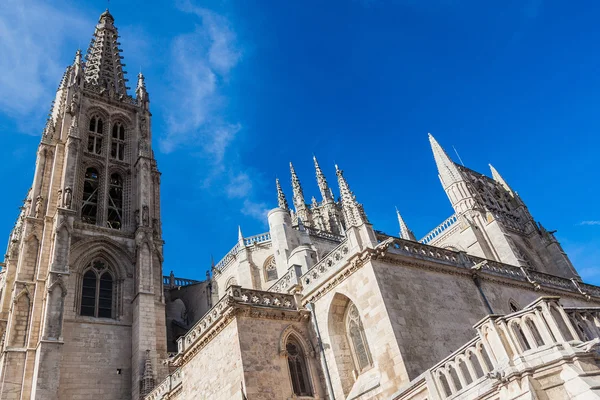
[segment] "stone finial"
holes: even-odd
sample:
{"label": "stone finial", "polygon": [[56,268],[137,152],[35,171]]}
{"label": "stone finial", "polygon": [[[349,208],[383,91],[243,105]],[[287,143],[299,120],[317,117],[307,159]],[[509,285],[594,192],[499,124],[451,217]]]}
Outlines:
{"label": "stone finial", "polygon": [[140,387],[140,394],[142,398],[148,395],[154,389],[155,385],[155,381],[153,372],[152,361],[150,355],[150,350],[146,350],[146,357],[144,365],[144,369],[141,380]]}
{"label": "stone finial", "polygon": [[277,194],[278,202],[278,207],[287,211],[289,208],[285,195],[281,187],[279,179],[276,179]]}
{"label": "stone finial", "polygon": [[303,192],[301,185],[292,163],[290,161],[290,168],[291,178],[293,193],[293,201],[296,211],[306,208]]}
{"label": "stone finial", "polygon": [[241,243],[243,243],[244,239],[244,237],[242,233],[241,227],[242,226],[238,225],[238,241]]}
{"label": "stone finial", "polygon": [[357,202],[354,194],[350,189],[341,169],[340,170],[337,164],[335,166],[339,185],[342,208],[346,222],[346,227],[354,226],[358,226],[368,222],[362,206]]}
{"label": "stone finial", "polygon": [[396,206],[396,211],[400,229],[400,233],[399,234],[402,239],[410,240],[413,241],[417,241],[415,236],[413,232],[408,227],[404,221],[397,207]]}
{"label": "stone finial", "polygon": [[313,155],[313,159],[315,167],[318,186],[324,203],[333,202],[333,197],[331,191],[328,186],[326,179],[321,169],[316,156]]}
{"label": "stone finial", "polygon": [[429,133],[428,135],[434,157],[438,170],[439,177],[445,189],[449,185],[458,181],[462,180],[462,176],[457,166],[450,158],[432,135]]}
{"label": "stone finial", "polygon": [[136,94],[138,101],[144,103],[148,101],[149,99],[148,93],[146,88],[145,79],[145,78],[141,71],[138,75],[138,78],[136,90]]}

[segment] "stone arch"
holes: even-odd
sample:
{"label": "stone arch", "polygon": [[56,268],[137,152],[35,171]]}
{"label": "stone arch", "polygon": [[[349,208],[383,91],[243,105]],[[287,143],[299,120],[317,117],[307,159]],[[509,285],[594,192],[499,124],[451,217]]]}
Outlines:
{"label": "stone arch", "polygon": [[517,312],[518,311],[522,309],[522,308],[517,301],[512,298],[510,298],[508,302],[509,313]]}
{"label": "stone arch", "polygon": [[29,291],[25,286],[15,297],[13,301],[10,336],[8,345],[14,347],[25,347],[26,345],[29,328],[29,321],[31,310],[31,300]]}
{"label": "stone arch", "polygon": [[237,285],[237,279],[233,276],[227,279],[225,287],[226,289],[233,285]]}
{"label": "stone arch", "polygon": [[271,255],[264,261],[263,266],[263,271],[264,281],[267,282],[274,281],[278,279],[277,269],[275,257]]}
{"label": "stone arch", "polygon": [[24,239],[23,250],[20,259],[19,273],[18,274],[19,279],[29,281],[33,281],[35,276],[35,272],[37,268],[40,243],[38,237],[33,233]]}
{"label": "stone arch", "polygon": [[44,335],[44,339],[59,340],[62,336],[62,330],[65,298],[67,294],[67,289],[61,277],[59,275],[47,289],[45,316]]}
{"label": "stone arch", "polygon": [[314,349],[310,340],[297,329],[294,325],[290,324],[283,330],[280,336],[279,345],[279,354],[283,356],[286,350],[286,344],[289,337],[293,335],[297,340],[302,347],[306,355],[311,357],[315,357],[315,353]]}
{"label": "stone arch", "polygon": [[71,227],[65,221],[60,225],[59,225],[55,231],[55,235],[53,245],[53,257],[54,269],[60,269],[66,271],[66,267],[68,263],[68,250],[70,243],[70,235],[72,231]]}

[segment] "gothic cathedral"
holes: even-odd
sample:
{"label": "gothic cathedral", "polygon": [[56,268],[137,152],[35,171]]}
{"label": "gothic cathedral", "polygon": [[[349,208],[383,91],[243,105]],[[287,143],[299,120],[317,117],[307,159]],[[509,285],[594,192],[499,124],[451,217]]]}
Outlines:
{"label": "gothic cathedral", "polygon": [[290,163],[292,201],[288,203],[282,183],[276,180],[277,206],[267,214],[269,231],[246,237],[240,228],[229,252],[213,265],[204,282],[163,275],[163,247],[160,212],[160,174],[153,154],[150,103],[142,74],[138,75],[134,98],[129,96],[114,17],[107,11],[101,15],[84,61],[80,50],[62,78],[39,145],[33,182],[10,237],[0,278],[0,400],[84,400],[91,399],[124,400],[221,400],[344,399],[445,400],[600,399],[600,287],[584,283],[553,234],[534,219],[524,202],[492,166],[491,178],[453,162],[433,136],[428,136],[441,183],[455,212],[419,240],[396,210],[400,233],[393,236],[374,229],[342,170],[336,164],[337,198],[315,156],[313,160],[319,199],[306,200],[298,174]]}

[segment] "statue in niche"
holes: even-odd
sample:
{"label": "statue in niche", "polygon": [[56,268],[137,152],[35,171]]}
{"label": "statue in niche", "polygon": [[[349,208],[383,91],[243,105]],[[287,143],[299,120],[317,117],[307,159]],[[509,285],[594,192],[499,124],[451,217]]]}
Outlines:
{"label": "statue in niche", "polygon": [[29,197],[25,202],[25,215],[28,217],[31,209],[32,201]]}
{"label": "statue in niche", "polygon": [[147,130],[147,121],[146,117],[141,117],[140,120],[140,130],[142,138],[146,138],[148,133]]}
{"label": "statue in niche", "polygon": [[71,102],[70,101],[68,112],[73,116],[75,116],[77,111],[79,107],[79,103],[80,99],[79,94],[76,92],[75,92],[72,97]]}
{"label": "statue in niche", "polygon": [[143,226],[149,226],[149,209],[147,205],[144,205],[142,211],[142,220]]}
{"label": "statue in niche", "polygon": [[70,187],[66,187],[64,191],[64,207],[68,209],[72,208],[71,207],[72,201],[72,190]]}
{"label": "statue in niche", "polygon": [[36,217],[34,218],[39,218],[40,216],[43,199],[43,197],[42,196],[38,196],[36,199],[35,212],[34,216]]}
{"label": "statue in niche", "polygon": [[134,214],[135,214],[135,221],[136,227],[140,225],[140,213],[139,209],[137,210],[136,210]]}
{"label": "statue in niche", "polygon": [[57,206],[61,208],[63,207],[63,191],[64,190],[60,189],[57,192]]}

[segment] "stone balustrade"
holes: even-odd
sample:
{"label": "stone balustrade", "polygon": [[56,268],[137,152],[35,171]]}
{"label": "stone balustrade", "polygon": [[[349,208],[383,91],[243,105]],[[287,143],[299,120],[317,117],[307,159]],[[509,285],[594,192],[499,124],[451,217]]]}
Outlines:
{"label": "stone balustrade", "polygon": [[165,395],[169,394],[178,389],[182,382],[183,378],[183,373],[181,369],[177,369],[164,380],[148,394],[145,398],[145,400],[157,400],[164,399]]}
{"label": "stone balustrade", "polygon": [[215,269],[222,271],[228,267],[236,257],[239,251],[243,248],[257,244],[271,242],[271,236],[269,232],[267,232],[257,235],[256,235],[243,239],[243,245],[239,242],[235,244],[231,250],[215,265]]}
{"label": "stone balustrade", "polygon": [[186,286],[202,282],[200,281],[190,279],[182,278],[181,278],[170,275],[171,276],[163,276],[163,285],[171,288],[175,287],[179,287]]}
{"label": "stone balustrade", "polygon": [[420,243],[427,244],[445,232],[451,227],[458,221],[457,215],[453,214],[432,230],[419,241]]}
{"label": "stone balustrade", "polygon": [[475,325],[477,336],[411,382],[393,398],[399,400],[423,397],[445,399],[474,399],[493,390],[498,383],[512,374],[517,374],[530,368],[533,363],[546,363],[572,357],[573,352],[589,352],[582,342],[592,340],[600,336],[600,308],[564,308],[558,303],[559,297],[546,296],[539,299],[519,311],[503,316],[489,315]]}
{"label": "stone balustrade", "polygon": [[302,277],[301,267],[298,265],[292,265],[286,273],[268,289],[269,292],[288,293],[299,290],[301,286],[301,275]]}
{"label": "stone balustrade", "polygon": [[333,271],[337,270],[339,266],[344,264],[348,259],[350,255],[349,252],[349,245],[348,240],[345,240],[341,243],[324,257],[304,274],[300,279],[306,294],[307,293],[326,277]]}
{"label": "stone balustrade", "polygon": [[269,232],[268,232],[253,236],[246,238],[244,238],[244,242],[245,246],[249,246],[260,243],[271,241],[271,236]]}

